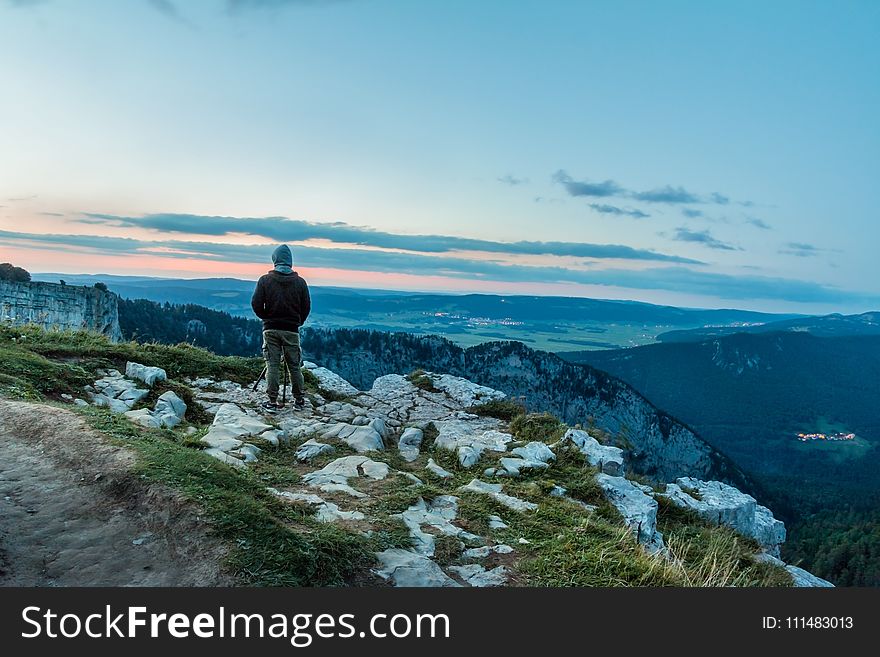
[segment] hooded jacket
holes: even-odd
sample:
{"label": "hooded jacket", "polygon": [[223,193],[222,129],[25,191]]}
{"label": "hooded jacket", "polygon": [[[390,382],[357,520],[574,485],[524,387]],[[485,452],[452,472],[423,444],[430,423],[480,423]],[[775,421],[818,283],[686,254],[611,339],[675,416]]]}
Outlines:
{"label": "hooded jacket", "polygon": [[251,302],[252,310],[263,322],[263,328],[298,332],[299,327],[306,321],[311,309],[310,295],[307,283],[294,270],[287,273],[279,272],[276,264],[276,269],[262,276],[257,283]]}

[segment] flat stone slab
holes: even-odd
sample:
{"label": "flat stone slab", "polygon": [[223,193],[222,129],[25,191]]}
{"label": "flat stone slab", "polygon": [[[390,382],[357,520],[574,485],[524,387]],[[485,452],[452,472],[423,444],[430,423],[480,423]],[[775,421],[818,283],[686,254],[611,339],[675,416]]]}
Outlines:
{"label": "flat stone slab", "polygon": [[226,452],[220,449],[212,447],[210,447],[202,451],[206,454],[236,468],[244,468],[246,467],[243,461],[232,456],[231,456]]}
{"label": "flat stone slab", "polygon": [[438,564],[427,557],[414,551],[393,548],[381,552],[376,555],[381,565],[375,572],[384,579],[390,580],[395,587],[457,587],[461,585],[446,574]]}
{"label": "flat stone slab", "polygon": [[465,550],[462,554],[462,559],[484,559],[493,554],[509,554],[514,551],[511,546],[504,544],[499,544],[492,546],[482,546]]}
{"label": "flat stone slab", "polygon": [[482,429],[479,422],[464,420],[448,420],[434,423],[439,433],[434,442],[434,448],[446,449],[456,453],[462,466],[469,467],[476,463],[484,451],[507,452],[507,445],[514,439],[510,434],[493,429]]}
{"label": "flat stone slab", "polygon": [[315,517],[319,522],[330,523],[340,521],[353,521],[364,520],[365,516],[362,512],[356,511],[342,511],[337,504],[327,501],[316,495],[304,492],[296,492],[280,491],[270,487],[269,492],[279,497],[297,502],[302,502],[315,507]]}
{"label": "flat stone slab", "polygon": [[382,480],[389,474],[390,470],[387,464],[371,460],[365,456],[355,455],[336,459],[321,469],[303,476],[303,481],[309,485],[320,489],[326,492],[344,492],[355,497],[366,497],[364,493],[353,488],[349,483],[349,479],[365,477],[375,480]]}
{"label": "flat stone slab", "polygon": [[489,528],[497,530],[508,529],[509,525],[505,523],[501,517],[497,515],[488,515]]}
{"label": "flat stone slab", "polygon": [[549,467],[548,463],[540,461],[536,461],[519,458],[504,457],[499,460],[500,468],[490,468],[484,473],[487,475],[517,477],[527,470],[534,470],[545,469]]}
{"label": "flat stone slab", "polygon": [[416,503],[403,512],[394,516],[400,518],[409,531],[414,543],[414,550],[426,556],[433,556],[435,547],[435,535],[424,531],[422,527],[427,526],[445,535],[457,537],[467,540],[480,541],[479,537],[453,524],[452,520],[456,518],[458,510],[458,498],[448,495],[441,495],[428,502],[420,497]]}
{"label": "flat stone slab", "polygon": [[223,403],[218,408],[211,426],[205,436],[200,441],[209,447],[227,452],[241,448],[246,438],[259,436],[265,432],[272,431],[273,427],[256,417],[249,415],[233,403]]}
{"label": "flat stone slab", "polygon": [[539,505],[502,493],[502,484],[490,484],[474,478],[468,485],[459,488],[459,490],[473,492],[480,494],[488,495],[503,505],[513,510],[522,512],[536,510]]}
{"label": "flat stone slab", "polygon": [[333,445],[321,443],[313,439],[310,439],[299,446],[295,453],[295,458],[301,462],[307,462],[322,454],[335,452]]}
{"label": "flat stone slab", "polygon": [[506,399],[506,394],[498,390],[477,384],[467,379],[447,374],[436,374],[429,371],[424,374],[431,379],[435,388],[439,389],[463,409],[486,402]]}
{"label": "flat stone slab", "polygon": [[460,576],[463,579],[472,587],[492,587],[503,586],[507,583],[508,571],[506,567],[501,565],[489,570],[478,564],[466,564],[468,565],[450,566],[449,570]]}

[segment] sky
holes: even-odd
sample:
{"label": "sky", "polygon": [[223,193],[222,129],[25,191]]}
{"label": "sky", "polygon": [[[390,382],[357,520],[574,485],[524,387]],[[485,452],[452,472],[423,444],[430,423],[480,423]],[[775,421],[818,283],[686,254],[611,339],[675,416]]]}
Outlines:
{"label": "sky", "polygon": [[0,258],[36,272],[129,274],[195,278],[221,275],[255,279],[268,269],[274,244],[291,244],[297,269],[311,284],[432,291],[583,296],[701,307],[733,307],[782,312],[859,312],[880,308],[880,184],[880,2],[755,1],[381,0],[0,0]]}

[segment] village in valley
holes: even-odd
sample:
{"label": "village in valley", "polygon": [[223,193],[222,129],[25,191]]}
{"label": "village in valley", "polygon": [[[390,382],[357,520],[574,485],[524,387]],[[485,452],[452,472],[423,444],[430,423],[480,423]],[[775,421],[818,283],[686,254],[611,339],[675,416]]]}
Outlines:
{"label": "village in valley", "polygon": [[815,441],[819,440],[826,441],[851,441],[855,439],[855,434],[851,432],[837,432],[833,433],[797,433],[797,439],[802,442]]}

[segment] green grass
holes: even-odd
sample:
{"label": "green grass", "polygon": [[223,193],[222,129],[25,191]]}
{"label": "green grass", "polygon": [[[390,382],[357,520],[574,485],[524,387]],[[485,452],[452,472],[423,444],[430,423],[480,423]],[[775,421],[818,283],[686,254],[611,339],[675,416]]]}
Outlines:
{"label": "green grass", "polygon": [[244,384],[254,381],[259,374],[263,365],[262,359],[227,356],[218,356],[204,349],[187,344],[167,345],[152,343],[141,344],[133,342],[113,343],[103,336],[85,331],[46,331],[34,326],[14,327],[6,325],[0,327],[0,348],[12,346],[14,351],[23,351],[53,359],[76,359],[92,368],[111,365],[122,368],[127,360],[165,369],[169,378],[204,377],[229,380]]}
{"label": "green grass", "polygon": [[472,406],[466,410],[479,416],[488,417],[493,417],[504,421],[509,422],[518,416],[525,414],[526,410],[522,403],[508,399],[501,400],[493,400]]}
{"label": "green grass", "polygon": [[0,375],[0,393],[11,398],[39,401],[48,396],[55,396],[65,393],[82,395],[82,387],[94,381],[94,377],[88,371],[78,364],[55,362],[18,344],[0,340],[0,361],[2,368]]}
{"label": "green grass", "polygon": [[170,432],[143,430],[103,409],[85,409],[82,414],[93,427],[135,451],[139,457],[134,473],[150,481],[166,485],[181,492],[204,509],[216,535],[233,547],[226,565],[242,584],[260,586],[332,586],[344,584],[374,561],[366,538],[339,528],[313,521],[307,508],[280,500],[267,492],[264,475],[273,473],[271,454],[266,451],[260,468],[239,471],[169,438]]}
{"label": "green grass", "polygon": [[518,440],[529,442],[534,441],[552,443],[561,439],[568,427],[556,417],[549,413],[531,413],[517,416],[510,423],[509,431]]}
{"label": "green grass", "polygon": [[461,557],[463,550],[463,543],[456,537],[444,534],[435,537],[434,548],[434,560],[443,567],[453,563]]}
{"label": "green grass", "polygon": [[419,369],[412,372],[406,377],[415,387],[427,392],[440,392],[440,390],[435,387],[432,379],[425,374],[424,371]]}
{"label": "green grass", "polygon": [[661,496],[658,500],[658,526],[674,559],[680,562],[691,581],[687,585],[717,586],[792,586],[791,577],[784,568],[772,564],[756,562],[753,555],[761,549],[757,542],[738,533],[730,527],[713,525],[702,519],[693,511],[679,507]]}

